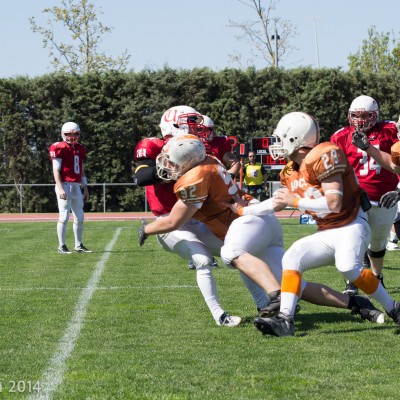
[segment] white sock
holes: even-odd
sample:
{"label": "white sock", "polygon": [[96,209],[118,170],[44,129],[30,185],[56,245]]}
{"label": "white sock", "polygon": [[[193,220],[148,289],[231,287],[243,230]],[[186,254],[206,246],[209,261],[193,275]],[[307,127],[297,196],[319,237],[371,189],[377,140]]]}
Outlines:
{"label": "white sock", "polygon": [[207,266],[196,270],[197,282],[198,286],[209,309],[213,317],[217,324],[219,324],[219,320],[224,312],[223,308],[221,306],[218,295],[215,280],[212,274],[212,266]]}
{"label": "white sock", "polygon": [[83,230],[83,222],[79,223],[76,223],[74,220],[73,226],[73,230],[75,238],[75,247],[79,246],[82,242]]}
{"label": "white sock", "polygon": [[243,273],[241,271],[240,274],[242,280],[246,286],[254,300],[258,309],[262,309],[266,307],[269,303],[269,299],[264,290],[257,284]]}
{"label": "white sock", "polygon": [[66,224],[59,222],[57,224],[57,233],[59,244],[60,247],[66,243]]}

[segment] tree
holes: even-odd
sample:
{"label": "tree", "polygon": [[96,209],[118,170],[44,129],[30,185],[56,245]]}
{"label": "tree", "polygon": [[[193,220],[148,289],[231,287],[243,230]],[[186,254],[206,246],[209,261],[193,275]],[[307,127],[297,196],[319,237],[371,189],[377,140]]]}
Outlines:
{"label": "tree", "polygon": [[364,40],[361,48],[355,54],[351,54],[348,58],[350,72],[358,71],[366,73],[398,72],[400,65],[400,43],[396,40],[395,36],[388,32],[386,33],[378,33],[373,25],[368,30],[368,38]]}
{"label": "tree", "polygon": [[[241,3],[255,10],[258,18],[255,20],[238,23],[230,20],[228,26],[240,29],[243,33],[237,38],[240,40],[246,40],[252,44],[252,56],[248,63],[252,64],[257,59],[263,60],[270,66],[278,67],[279,61],[281,60],[295,48],[289,44],[291,38],[297,35],[296,27],[290,21],[282,19],[278,17],[272,17],[272,14],[276,9],[279,0],[270,0],[269,5],[266,10],[262,5],[262,0],[237,0]],[[239,54],[234,54],[229,56],[233,61],[239,63],[243,68],[242,61],[242,56]]]}
{"label": "tree", "polygon": [[[62,7],[55,6],[51,8],[46,8],[42,12],[50,16],[47,22],[47,27],[38,26],[34,17],[29,18],[32,32],[41,34],[43,38],[43,48],[50,48],[50,54],[51,62],[56,71],[80,74],[91,72],[98,72],[109,70],[125,71],[130,57],[125,49],[122,55],[115,59],[99,51],[99,46],[104,35],[111,32],[112,28],[106,26],[97,20],[99,11],[96,11],[94,5],[87,0],[61,0]],[[60,24],[67,29],[70,35],[71,43],[64,43],[57,40],[55,32],[55,26]]]}

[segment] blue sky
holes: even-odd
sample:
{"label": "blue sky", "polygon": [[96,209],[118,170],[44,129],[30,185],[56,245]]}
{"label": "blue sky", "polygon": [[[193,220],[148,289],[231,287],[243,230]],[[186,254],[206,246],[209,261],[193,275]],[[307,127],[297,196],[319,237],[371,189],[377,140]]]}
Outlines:
{"label": "blue sky", "polygon": [[[96,7],[102,9],[101,22],[115,29],[105,37],[101,50],[109,55],[118,56],[126,49],[131,56],[129,68],[138,71],[147,67],[158,69],[166,65],[172,68],[182,68],[209,67],[216,70],[239,66],[231,63],[229,56],[235,52],[242,54],[243,61],[250,57],[249,44],[238,40],[239,30],[228,27],[229,21],[242,22],[256,19],[255,11],[236,0],[95,0]],[[318,58],[320,67],[341,67],[346,71],[348,55],[357,51],[367,37],[368,28],[374,25],[378,32],[394,32],[396,39],[399,35],[400,27],[398,22],[400,11],[400,2],[396,0],[382,0],[378,2],[370,0],[279,0],[275,15],[290,21],[296,27],[299,35],[290,42],[296,48],[287,59],[281,62],[281,67],[290,68],[302,66],[317,66]],[[0,16],[1,50],[0,79],[21,75],[36,76],[51,72],[48,50],[43,48],[41,35],[31,32],[28,18],[34,16],[40,25],[45,25],[46,16],[41,11],[47,7],[60,6],[62,1],[48,0],[15,0],[3,6]],[[318,52],[315,37],[317,32]]]}

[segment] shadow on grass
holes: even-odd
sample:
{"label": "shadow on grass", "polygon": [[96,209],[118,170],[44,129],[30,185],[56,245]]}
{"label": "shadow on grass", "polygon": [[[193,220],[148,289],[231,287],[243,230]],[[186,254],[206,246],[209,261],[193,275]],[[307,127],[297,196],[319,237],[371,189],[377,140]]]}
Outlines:
{"label": "shadow on grass", "polygon": [[[343,309],[343,313],[333,313],[328,312],[320,313],[311,313],[297,314],[295,318],[296,331],[295,336],[298,337],[304,337],[309,335],[312,330],[314,334],[317,330],[318,334],[337,334],[352,333],[375,330],[376,331],[383,331],[392,330],[394,335],[400,335],[400,330],[390,318],[386,316],[386,322],[382,324],[373,323],[366,320],[362,320],[360,316],[348,314]],[[242,326],[254,325],[254,320],[256,316],[252,317],[249,316],[242,319]],[[352,322],[352,327],[339,327],[335,324],[343,322]],[[326,327],[327,326],[321,327],[322,324],[332,324],[332,328]],[[267,337],[274,337],[269,335],[263,335]]]}

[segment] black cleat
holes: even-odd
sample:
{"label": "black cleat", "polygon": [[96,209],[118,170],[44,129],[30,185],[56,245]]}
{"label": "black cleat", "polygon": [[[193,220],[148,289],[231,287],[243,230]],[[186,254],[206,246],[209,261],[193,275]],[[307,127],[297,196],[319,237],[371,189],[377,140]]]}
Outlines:
{"label": "black cleat", "polygon": [[400,324],[400,303],[396,302],[394,302],[394,308],[389,312],[387,312],[388,316],[392,318],[399,326]]}
{"label": "black cleat", "polygon": [[254,324],[258,330],[265,334],[281,337],[290,336],[294,336],[295,329],[294,325],[294,321],[292,317],[280,312],[275,316],[270,318],[266,318],[258,317],[254,320]]}
{"label": "black cleat", "polygon": [[384,313],[377,309],[369,299],[369,298],[362,296],[357,296],[353,296],[355,304],[351,309],[351,314],[355,314],[360,315],[362,320],[368,320],[375,323],[382,324],[385,322],[385,318]]}
{"label": "black cleat", "polygon": [[58,253],[61,254],[71,254],[71,250],[70,252],[69,250],[65,244],[61,246],[58,249]]}
{"label": "black cleat", "polygon": [[74,251],[80,253],[92,253],[92,250],[87,249],[81,242],[79,245],[74,248]]}
{"label": "black cleat", "polygon": [[347,294],[348,295],[353,296],[358,294],[358,290],[357,286],[352,283],[348,282],[346,282],[345,291],[344,289],[343,294]]}

